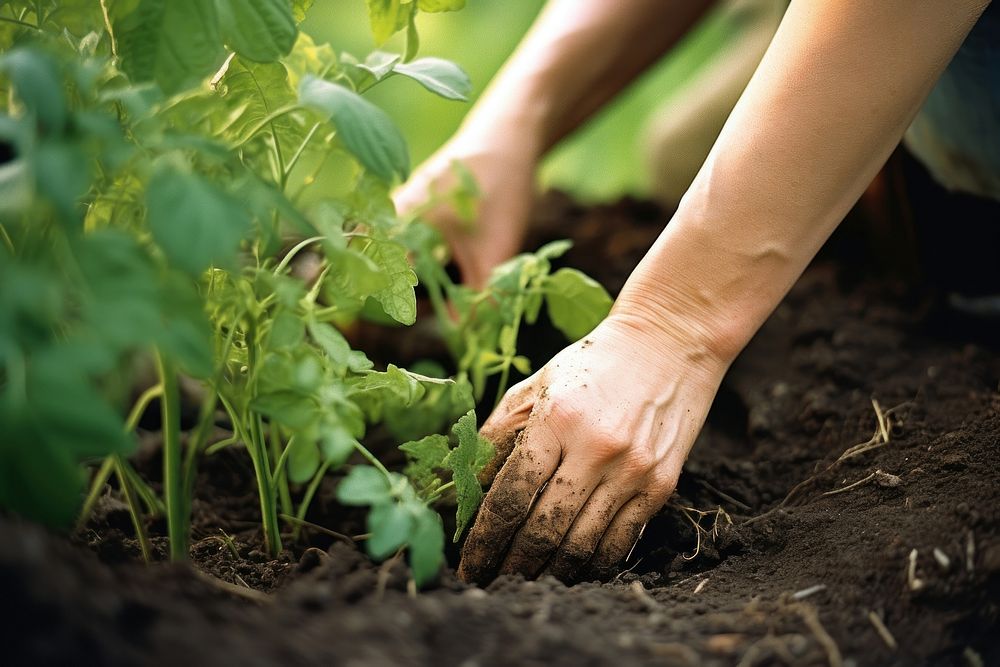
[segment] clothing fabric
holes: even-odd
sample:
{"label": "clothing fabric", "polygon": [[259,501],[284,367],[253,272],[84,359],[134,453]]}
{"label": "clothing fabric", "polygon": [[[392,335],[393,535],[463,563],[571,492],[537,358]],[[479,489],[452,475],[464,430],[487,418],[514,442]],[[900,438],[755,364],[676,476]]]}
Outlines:
{"label": "clothing fabric", "polygon": [[907,148],[923,163],[938,182],[948,189],[1000,200],[1000,3],[994,1],[985,11],[938,82],[903,139]]}

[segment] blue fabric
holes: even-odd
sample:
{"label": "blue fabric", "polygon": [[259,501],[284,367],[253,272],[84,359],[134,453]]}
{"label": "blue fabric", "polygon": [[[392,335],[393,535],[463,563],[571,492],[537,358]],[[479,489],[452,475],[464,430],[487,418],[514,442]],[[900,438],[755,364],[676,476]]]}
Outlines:
{"label": "blue fabric", "polygon": [[963,191],[1000,200],[1000,2],[994,2],[986,10],[936,85],[905,137],[907,147],[925,164],[936,180],[949,189]]}

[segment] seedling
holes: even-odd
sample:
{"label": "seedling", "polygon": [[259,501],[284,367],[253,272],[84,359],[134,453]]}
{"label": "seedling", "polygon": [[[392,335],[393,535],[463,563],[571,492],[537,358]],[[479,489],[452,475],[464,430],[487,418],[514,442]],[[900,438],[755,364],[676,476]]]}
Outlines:
{"label": "seedling", "polygon": [[[165,516],[171,558],[182,561],[188,554],[192,492],[200,457],[230,446],[244,447],[254,470],[265,550],[274,556],[284,547],[280,519],[286,517],[297,540],[323,478],[356,460],[338,494],[346,501],[370,506],[368,551],[379,559],[406,548],[417,584],[431,579],[442,559],[443,525],[432,505],[455,498],[461,532],[483,496],[475,477],[490,453],[476,434],[475,402],[490,375],[500,374],[502,393],[512,369],[529,372],[515,345],[521,322],[533,322],[544,299],[555,324],[572,337],[587,331],[604,316],[611,301],[597,284],[567,268],[553,273],[550,262],[566,244],[523,256],[502,269],[483,294],[449,282],[441,266],[448,253],[439,235],[419,221],[398,219],[388,192],[410,172],[408,149],[397,126],[364,95],[388,79],[404,78],[445,99],[466,100],[472,85],[458,65],[436,58],[417,58],[416,12],[459,10],[462,0],[367,4],[379,44],[398,29],[406,32],[405,54],[374,52],[363,60],[316,42],[298,29],[311,0],[75,2],[17,0],[0,5],[0,140],[15,158],[4,166],[0,218],[0,416],[6,432],[0,455],[0,507],[56,525],[85,521],[114,472],[145,556],[152,557],[144,529],[149,515]],[[457,361],[453,377],[376,365],[346,341],[340,328],[361,317],[406,326],[415,322],[417,277],[424,278]],[[163,494],[159,498],[127,463],[139,418],[154,398],[159,399],[163,449]],[[372,424],[383,424],[412,457],[410,478],[387,470],[364,443]],[[182,433],[179,376],[198,379],[205,393],[194,428]],[[156,359],[158,382],[127,410],[136,357]],[[294,257],[308,248],[319,257],[318,277],[307,284],[290,274]],[[475,185],[467,177],[453,196],[458,207],[474,211]],[[83,464],[99,464],[85,501]],[[212,439],[218,425],[230,426],[233,436]],[[446,298],[460,315],[457,322],[447,316]]]}

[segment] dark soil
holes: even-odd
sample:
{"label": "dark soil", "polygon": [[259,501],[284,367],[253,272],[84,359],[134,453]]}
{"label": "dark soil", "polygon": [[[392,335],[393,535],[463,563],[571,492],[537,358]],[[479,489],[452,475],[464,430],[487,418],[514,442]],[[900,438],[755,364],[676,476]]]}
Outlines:
{"label": "dark soil", "polygon": [[[275,561],[261,553],[250,465],[241,451],[228,449],[204,462],[198,481],[191,565],[140,565],[127,513],[113,494],[104,499],[92,523],[70,541],[8,518],[0,521],[0,581],[4,664],[58,664],[633,665],[828,665],[1000,664],[1000,339],[996,328],[952,314],[923,289],[900,290],[888,281],[845,265],[837,244],[858,254],[850,235],[840,236],[803,278],[730,371],[671,505],[649,526],[632,559],[612,581],[566,586],[551,578],[533,582],[503,576],[484,590],[463,585],[448,570],[434,587],[415,595],[407,590],[407,569],[399,562],[373,566],[352,543],[313,530]],[[540,238],[572,236],[578,245],[566,260],[600,278],[615,292],[667,219],[663,211],[637,201],[585,210],[555,196],[540,210]],[[320,493],[310,519],[348,535],[363,532],[362,519],[332,502],[332,477]],[[888,442],[838,464],[839,456],[877,431],[876,405],[889,415]],[[158,460],[153,440],[135,463],[156,485]],[[693,510],[701,510],[701,542],[697,545]],[[850,490],[828,494],[878,472]]]}

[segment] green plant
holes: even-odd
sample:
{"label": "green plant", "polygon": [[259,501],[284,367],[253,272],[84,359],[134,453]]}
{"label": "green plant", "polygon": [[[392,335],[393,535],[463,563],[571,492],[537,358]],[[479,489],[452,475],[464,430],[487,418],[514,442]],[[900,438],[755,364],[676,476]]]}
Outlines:
{"label": "green plant", "polygon": [[[388,189],[409,174],[407,147],[389,117],[362,94],[391,77],[405,77],[448,99],[464,99],[471,86],[458,66],[435,58],[416,59],[415,12],[454,10],[462,1],[368,2],[374,31],[379,40],[405,28],[408,42],[404,57],[377,51],[362,61],[315,42],[297,29],[310,0],[20,0],[0,5],[0,94],[6,101],[0,120],[0,401],[5,437],[0,447],[0,506],[55,525],[69,525],[83,506],[85,516],[114,471],[148,558],[143,516],[165,514],[172,559],[184,559],[188,551],[192,489],[199,459],[227,446],[244,445],[255,470],[265,547],[272,555],[282,549],[281,515],[292,517],[296,536],[322,478],[357,454],[371,465],[352,465],[337,494],[344,503],[370,506],[368,551],[378,559],[407,546],[418,584],[432,577],[442,561],[443,526],[432,506],[446,496],[457,500],[459,532],[470,519],[482,495],[476,476],[493,450],[476,435],[474,400],[489,375],[528,368],[514,348],[521,320],[534,320],[544,298],[557,325],[572,336],[590,330],[611,302],[595,283],[566,268],[550,275],[550,261],[564,245],[512,260],[481,294],[451,283],[440,268],[447,251],[432,228],[396,217]],[[388,364],[383,371],[348,343],[340,328],[361,317],[407,325],[415,322],[417,274],[429,285],[443,331],[459,360],[454,378],[428,366],[423,374]],[[163,427],[163,498],[151,490],[126,461],[142,410],[158,398]],[[407,476],[388,471],[363,442],[369,425],[384,422],[411,460]],[[193,428],[181,432],[179,373],[198,380],[206,390]],[[122,418],[134,381],[134,365],[143,357],[156,360],[158,380]],[[296,258],[306,251],[318,258],[318,274],[306,280],[294,274]],[[84,464],[101,461],[84,501]],[[220,414],[233,436],[212,442]],[[442,300],[453,299],[460,318],[453,322]],[[318,192],[317,179],[341,184]]]}

